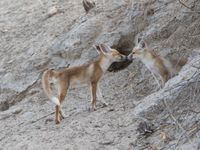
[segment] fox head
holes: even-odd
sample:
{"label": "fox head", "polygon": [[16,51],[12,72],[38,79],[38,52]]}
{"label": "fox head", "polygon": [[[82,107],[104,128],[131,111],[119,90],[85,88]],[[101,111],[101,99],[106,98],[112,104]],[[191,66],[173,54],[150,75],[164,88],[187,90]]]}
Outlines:
{"label": "fox head", "polygon": [[140,40],[137,46],[133,48],[132,52],[128,55],[128,59],[131,60],[133,60],[135,58],[141,58],[145,52],[146,48],[147,50],[147,45],[145,41],[144,40]]}
{"label": "fox head", "polygon": [[98,44],[100,45],[96,45],[95,47],[98,53],[107,59],[111,62],[119,62],[124,61],[128,59],[127,56],[124,55],[119,52],[115,49],[113,49],[108,46],[104,44]]}

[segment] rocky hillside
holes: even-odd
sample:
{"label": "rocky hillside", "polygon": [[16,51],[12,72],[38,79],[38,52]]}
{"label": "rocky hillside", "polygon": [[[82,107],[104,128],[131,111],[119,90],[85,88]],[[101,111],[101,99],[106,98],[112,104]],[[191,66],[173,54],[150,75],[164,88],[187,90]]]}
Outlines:
{"label": "rocky hillside", "polygon": [[[179,150],[200,149],[200,80],[200,0],[137,0],[95,1],[96,5],[89,13],[85,13],[81,0],[34,0],[0,0],[0,7],[0,128],[0,149],[5,150],[41,149],[92,150],[170,150],[175,149]],[[188,62],[182,69],[178,75],[168,81],[163,89],[159,90],[155,81],[151,74],[141,62],[137,59],[131,63],[112,65],[101,81],[101,87],[105,100],[110,104],[104,108],[101,103],[97,103],[97,111],[89,111],[90,103],[89,89],[81,85],[74,89],[70,89],[63,105],[63,109],[68,116],[57,126],[54,122],[54,106],[44,94],[41,85],[41,73],[48,68],[58,69],[69,65],[74,66],[82,64],[96,57],[97,54],[92,45],[99,43],[105,43],[125,54],[129,53],[134,46],[138,37],[143,37],[149,46],[159,54],[168,58],[188,58]]]}

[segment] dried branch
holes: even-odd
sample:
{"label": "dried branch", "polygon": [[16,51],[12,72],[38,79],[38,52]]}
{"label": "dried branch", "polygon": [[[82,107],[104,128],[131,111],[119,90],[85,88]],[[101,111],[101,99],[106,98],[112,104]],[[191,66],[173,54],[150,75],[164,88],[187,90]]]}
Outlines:
{"label": "dried branch", "polygon": [[39,121],[55,113],[56,112],[52,112],[48,114],[37,119],[30,122],[30,123],[34,123]]}
{"label": "dried branch", "polygon": [[200,11],[184,11],[184,13],[196,13],[200,14]]}
{"label": "dried branch", "polygon": [[200,14],[200,11],[194,11],[194,6],[196,5],[194,5],[190,7],[180,0],[178,0],[180,4],[187,8],[191,10],[190,12],[184,12],[187,13],[196,13]]}
{"label": "dried branch", "polygon": [[191,145],[192,143],[192,142],[187,132],[177,120],[174,116],[170,108],[165,99],[163,99],[163,102],[169,114],[172,119],[176,124],[182,131],[182,134],[185,135],[185,136],[188,140],[190,143]]}
{"label": "dried branch", "polygon": [[198,66],[191,65],[191,67],[198,69],[200,69],[200,67]]}
{"label": "dried branch", "polygon": [[183,132],[178,139],[175,146],[176,148],[178,146],[181,139],[184,134]]}
{"label": "dried branch", "polygon": [[193,11],[193,8],[188,6],[183,2],[180,0],[178,0],[180,4],[181,4],[187,8]]}

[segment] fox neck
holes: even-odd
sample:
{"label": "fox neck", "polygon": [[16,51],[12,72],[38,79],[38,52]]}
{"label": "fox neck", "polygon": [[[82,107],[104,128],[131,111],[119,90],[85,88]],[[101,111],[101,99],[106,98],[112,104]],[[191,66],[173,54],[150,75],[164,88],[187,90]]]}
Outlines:
{"label": "fox neck", "polygon": [[146,52],[139,56],[140,60],[145,64],[148,69],[153,69],[154,67],[155,58],[153,54],[150,52],[146,51]]}
{"label": "fox neck", "polygon": [[112,63],[112,61],[108,58],[103,55],[100,55],[99,60],[99,64],[103,72],[105,73],[109,67]]}

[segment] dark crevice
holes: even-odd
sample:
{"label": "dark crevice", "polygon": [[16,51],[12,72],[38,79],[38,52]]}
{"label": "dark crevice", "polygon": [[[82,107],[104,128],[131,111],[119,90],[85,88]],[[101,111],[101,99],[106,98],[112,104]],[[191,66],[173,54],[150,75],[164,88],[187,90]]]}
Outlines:
{"label": "dark crevice", "polygon": [[[121,38],[117,44],[112,46],[112,48],[116,49],[117,50],[121,53],[127,56],[127,54],[128,56],[133,48],[134,44],[133,40],[134,42],[134,36],[132,35],[127,35],[125,36],[121,36]],[[119,71],[123,69],[124,69],[130,65],[132,61],[128,60],[126,60],[122,62],[116,62],[112,63],[108,70],[108,71],[113,72]]]}
{"label": "dark crevice", "polygon": [[9,109],[9,103],[6,101],[5,101],[1,103],[0,106],[0,111],[5,111]]}
{"label": "dark crevice", "polygon": [[13,96],[8,101],[8,99],[0,104],[0,111],[4,111],[8,110],[11,106],[13,106],[17,103],[18,103],[24,99],[27,95],[28,92],[33,88],[37,86],[38,86],[38,81],[41,77],[41,74],[40,74],[37,80],[30,85],[23,91]]}

